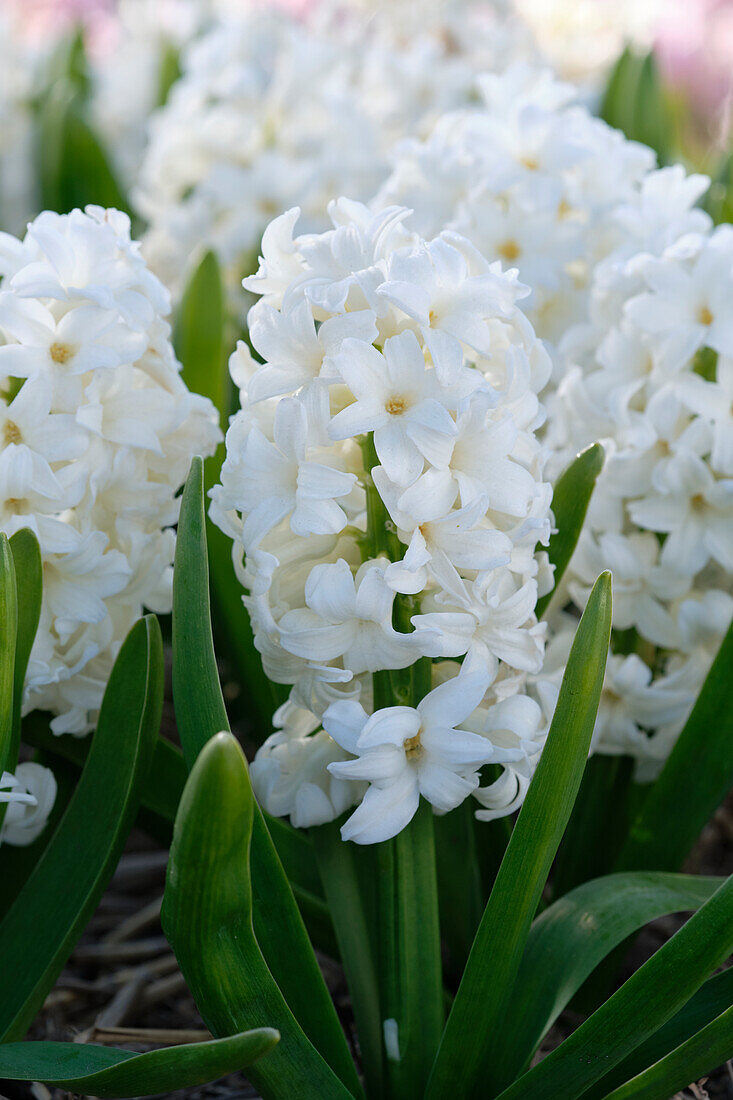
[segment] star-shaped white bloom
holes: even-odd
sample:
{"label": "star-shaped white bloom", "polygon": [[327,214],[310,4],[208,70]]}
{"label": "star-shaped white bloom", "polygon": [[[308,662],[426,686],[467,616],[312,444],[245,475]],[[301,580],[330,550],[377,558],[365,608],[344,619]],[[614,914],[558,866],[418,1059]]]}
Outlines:
{"label": "star-shaped white bloom", "polygon": [[426,636],[424,630],[402,635],[392,627],[392,610],[395,593],[384,580],[384,562],[369,561],[362,564],[355,577],[345,560],[341,559],[335,563],[317,564],[311,571],[305,585],[305,607],[287,611],[278,624],[281,644],[289,652],[313,662],[329,662],[343,656],[345,666],[355,674],[368,671],[404,668],[414,663],[423,653]]}
{"label": "star-shaped white bloom", "polygon": [[489,739],[458,728],[483,699],[490,680],[485,671],[471,670],[441,684],[425,696],[415,708],[399,706],[381,709],[369,717],[360,704],[352,701],[338,702],[329,707],[323,718],[324,728],[338,744],[357,759],[329,764],[329,771],[337,777],[371,783],[362,801],[341,829],[342,838],[362,844],[376,843],[393,837],[407,825],[417,810],[421,794],[438,812],[447,812],[459,805],[479,785],[478,769],[484,764],[508,758]]}
{"label": "star-shaped white bloom", "polygon": [[425,459],[435,467],[446,467],[449,461],[456,432],[455,423],[441,398],[435,372],[427,369],[422,350],[414,333],[408,331],[385,340],[383,352],[355,340],[345,340],[334,364],[356,400],[333,417],[328,427],[330,438],[340,440],[373,431],[376,452],[390,479],[402,485],[408,485],[422,473]]}

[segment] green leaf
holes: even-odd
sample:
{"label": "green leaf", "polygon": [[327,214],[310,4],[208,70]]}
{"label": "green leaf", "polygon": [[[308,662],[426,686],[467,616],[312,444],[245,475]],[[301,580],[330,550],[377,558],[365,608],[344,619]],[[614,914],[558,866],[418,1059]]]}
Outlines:
{"label": "green leaf", "polygon": [[703,202],[704,209],[710,214],[716,224],[727,223],[733,221],[733,153],[725,153],[713,174],[712,182]]}
{"label": "green leaf", "polygon": [[730,674],[733,663],[733,623],[710,670],[690,716],[659,777],[652,786],[633,824],[617,864],[619,870],[646,869],[677,870],[704,827],[724,798],[733,783],[733,679]]}
{"label": "green leaf", "polygon": [[662,84],[658,67],[653,51],[641,56],[627,48],[619,58],[610,76],[601,106],[600,115],[610,125],[622,130],[629,139],[642,142],[655,150],[661,164],[667,162],[672,152],[675,140],[675,122],[673,109],[668,96]]}
{"label": "green leaf", "polygon": [[[176,319],[174,343],[183,368],[183,376],[190,389],[211,399],[219,413],[221,427],[226,428],[231,397],[231,386],[226,360],[226,300],[220,267],[215,252],[208,251],[190,276]],[[248,723],[254,726],[254,739],[260,743],[271,730],[272,716],[280,701],[278,692],[265,675],[256,649],[248,615],[242,601],[242,589],[234,571],[231,540],[207,519],[205,525],[215,631],[246,695],[243,701]],[[224,445],[220,444],[215,455],[207,459],[204,465],[204,497],[219,480],[225,452]]]}
{"label": "green leaf", "polygon": [[609,75],[599,112],[600,117],[610,125],[625,131],[627,127],[631,128],[630,119],[630,111],[636,92],[641,64],[641,59],[626,46]]}
{"label": "green leaf", "polygon": [[173,663],[172,667],[173,689],[177,725],[186,763],[189,769],[211,736],[230,729],[221,689],[214,651],[209,599],[207,550],[203,484],[203,461],[196,456],[192,463],[182,496],[175,554],[173,585]]}
{"label": "green leaf", "polygon": [[556,899],[580,884],[606,874],[613,868],[626,838],[631,812],[629,808],[632,790],[633,759],[627,756],[611,756],[596,754],[589,758],[569,823],[557,854],[552,874],[552,897]]}
{"label": "green leaf", "polygon": [[610,1073],[604,1076],[591,1088],[582,1093],[583,1100],[605,1100],[609,1092],[654,1064],[692,1037],[702,1028],[708,1025],[733,1004],[733,968],[728,968],[705,982],[683,1008],[628,1056],[618,1063]]}
{"label": "green leaf", "polygon": [[484,1100],[495,1096],[504,1083],[503,1030],[527,937],[554,857],[572,809],[585,766],[604,677],[611,622],[611,574],[603,572],[595,584],[575,636],[547,741],[517,820],[475,940],[447,1024],[426,1095],[432,1100],[457,1096],[479,1096]]}
{"label": "green leaf", "polygon": [[[149,825],[149,818],[155,818],[157,835],[164,835],[168,844],[172,833],[172,827],[188,774],[181,750],[165,738],[157,737],[150,773],[142,786],[140,798],[141,811],[147,811],[149,815],[141,824]],[[303,898],[309,906],[320,903],[318,919],[322,921],[327,917],[322,903],[323,891],[312,847],[305,833],[295,829],[284,821],[264,815],[275,847],[297,897]],[[22,737],[24,743],[52,754],[58,759],[70,762],[81,768],[86,760],[91,742],[88,738],[80,739],[70,735],[54,736],[49,727],[50,716],[39,712],[33,712],[23,720]]]}
{"label": "green leaf", "polygon": [[92,203],[129,212],[129,204],[117,179],[99,139],[87,120],[77,91],[67,82],[62,82],[53,88],[41,107],[38,121],[37,150],[38,170],[44,207],[62,213]]}
{"label": "green leaf", "polygon": [[140,1054],[93,1044],[38,1041],[0,1045],[0,1078],[42,1082],[71,1091],[103,1098],[125,1098],[171,1093],[178,1090],[208,1083],[247,1067],[273,1049],[279,1039],[278,1032],[270,1028],[262,1028],[221,1039],[181,1045]]}
{"label": "green leaf", "polygon": [[339,823],[333,822],[309,830],[326,894],[328,907],[333,920],[351,998],[368,1094],[375,1097],[383,1096],[382,1028],[376,960],[372,948],[371,930],[365,915],[365,892],[373,888],[373,882],[367,879],[366,872],[371,866],[368,853],[341,840]]}
{"label": "green leaf", "polygon": [[180,77],[181,73],[180,58],[180,52],[173,42],[165,42],[161,48],[158,76],[158,84],[156,100],[156,105],[160,107],[164,106],[168,100],[171,89]]}
{"label": "green leaf", "polygon": [[672,1095],[729,1059],[733,1050],[733,1006],[694,1036],[648,1069],[608,1095],[607,1100],[667,1100]]}
{"label": "green leaf", "polygon": [[[203,475],[201,459],[194,459],[184,490],[179,523],[173,582],[173,690],[177,724],[186,760],[190,768],[205,745],[217,733],[230,730],[221,690],[211,634],[203,502]],[[340,1024],[314,954],[291,889],[259,807],[255,803],[251,864],[254,891],[254,926],[258,944],[285,999],[309,1038],[345,1081],[354,1076],[354,1068]]]}
{"label": "green leaf", "polygon": [[673,937],[669,940],[615,993],[567,1039],[536,1066],[521,1077],[501,1095],[501,1100],[542,1100],[557,1095],[566,1100],[575,1100],[674,1015],[733,950],[733,879],[732,875]]}
{"label": "green leaf", "polygon": [[210,398],[219,412],[221,425],[225,425],[229,399],[229,377],[226,368],[226,350],[224,344],[225,312],[224,291],[219,263],[215,252],[207,251],[189,278],[176,318],[174,333],[174,346],[183,368],[182,375],[189,389]]}
{"label": "green leaf", "polygon": [[605,459],[605,452],[598,442],[578,454],[559,478],[554,488],[552,505],[556,529],[550,538],[548,553],[551,564],[555,565],[553,590],[538,600],[536,611],[538,619],[542,617],[567,568],[576,546],[586,515],[591,496]]}
{"label": "green leaf", "polygon": [[16,532],[9,540],[10,549],[13,557],[17,598],[17,635],[16,640],[13,697],[13,733],[16,753],[20,735],[21,711],[24,684],[30,655],[40,619],[43,579],[41,553],[37,538],[30,529],[25,528]]}
{"label": "green leaf", "polygon": [[452,988],[456,987],[464,969],[481,917],[485,903],[476,848],[477,828],[489,824],[475,821],[473,800],[469,799],[452,811],[434,818],[434,822],[441,935],[448,958],[447,971],[452,980]]}
{"label": "green leaf", "polygon": [[175,827],[162,913],[163,926],[204,1020],[214,1035],[223,1036],[254,1027],[276,1026],[283,1038],[267,1060],[249,1072],[254,1085],[269,1096],[313,1098],[337,1098],[360,1094],[352,1062],[352,1090],[347,1089],[317,1051],[296,1020],[276,984],[257,943],[253,927],[252,886],[249,861],[255,806],[243,753],[232,734],[220,734],[211,739],[199,755],[184,791]]}
{"label": "green leaf", "polygon": [[148,616],[133,627],[121,649],[110,676],[86,766],[69,806],[35,869],[0,925],[0,1042],[22,1037],[62,968],[109,881],[135,817],[142,782],[150,763],[161,717],[163,690],[163,658],[160,631],[155,616]]}
{"label": "green leaf", "polygon": [[[14,772],[18,754],[18,744],[14,732],[14,708],[15,662],[18,616],[17,596],[14,560],[8,538],[4,533],[0,533],[0,776],[4,770]],[[0,828],[4,818],[7,804],[0,801]]]}
{"label": "green leaf", "polygon": [[529,1060],[545,1034],[595,967],[624,940],[651,920],[672,913],[696,909],[711,897],[722,879],[651,872],[636,872],[609,875],[581,885],[547,908],[533,923],[512,994],[511,1011],[507,1017],[502,1037],[503,1055],[508,1075],[519,1073]]}

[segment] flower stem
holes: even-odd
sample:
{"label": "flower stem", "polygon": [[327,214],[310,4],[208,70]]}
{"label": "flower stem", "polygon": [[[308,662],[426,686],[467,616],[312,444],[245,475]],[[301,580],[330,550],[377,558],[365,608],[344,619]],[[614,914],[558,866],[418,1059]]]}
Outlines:
{"label": "flower stem", "polygon": [[[410,824],[392,839],[375,846],[377,878],[378,965],[385,1075],[383,1097],[388,1100],[415,1100],[423,1095],[444,1024],[436,864],[432,809],[423,800]],[[371,470],[378,463],[371,434],[363,442],[368,523],[365,543],[372,557],[385,556],[391,561],[400,560],[404,552],[392,522],[371,478]],[[374,710],[397,705],[415,706],[430,689],[431,661],[422,657],[409,669],[379,671],[373,674]],[[396,629],[409,633],[411,617],[417,609],[413,597],[396,596],[393,621]]]}

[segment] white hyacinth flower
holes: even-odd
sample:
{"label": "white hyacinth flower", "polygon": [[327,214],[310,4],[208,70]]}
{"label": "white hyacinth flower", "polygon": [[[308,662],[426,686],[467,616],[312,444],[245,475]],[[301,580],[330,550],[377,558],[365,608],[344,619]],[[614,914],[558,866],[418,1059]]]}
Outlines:
{"label": "white hyacinth flower", "polygon": [[93,727],[110,670],[124,637],[143,610],[169,611],[178,493],[194,454],[211,454],[219,437],[216,412],[209,401],[187,391],[170,343],[169,294],[147,268],[130,236],[129,218],[120,212],[93,207],[63,215],[45,212],[30,224],[23,240],[0,234],[0,386],[0,528],[9,535],[28,526],[39,538],[44,570],[44,586],[40,625],[28,666],[24,710],[50,710],[54,732],[83,734]]}
{"label": "white hyacinth flower", "polygon": [[[483,712],[507,695],[523,696],[527,676],[540,666],[545,634],[534,615],[540,569],[534,550],[550,536],[549,487],[542,479],[544,456],[533,432],[544,416],[531,385],[546,382],[550,362],[517,304],[525,292],[512,273],[506,274],[452,233],[426,242],[404,230],[407,211],[395,208],[376,214],[354,201],[341,200],[331,205],[332,231],[295,237],[292,211],[277,219],[265,234],[260,270],[244,284],[263,298],[250,311],[250,335],[261,365],[240,345],[229,365],[243,404],[230,426],[220,484],[212,490],[211,516],[232,539],[258,650],[270,679],[292,685],[290,701],[251,767],[254,787],[266,810],[302,826],[327,822],[359,803],[343,834],[365,844],[395,835],[412,817],[421,796],[443,813],[481,790],[483,764],[530,771],[542,739],[529,751],[504,736],[493,738]],[[392,696],[396,706],[375,705],[388,673],[394,685],[414,676],[421,670],[424,699]],[[516,791],[495,806],[516,806]],[[464,723],[476,711],[482,729]]]}
{"label": "white hyacinth flower", "polygon": [[0,803],[5,803],[5,813],[0,832],[0,843],[7,843],[14,846],[25,846],[34,842],[44,829],[56,798],[57,786],[53,773],[47,768],[33,762],[25,762],[18,765],[13,775],[5,771],[0,777]]}

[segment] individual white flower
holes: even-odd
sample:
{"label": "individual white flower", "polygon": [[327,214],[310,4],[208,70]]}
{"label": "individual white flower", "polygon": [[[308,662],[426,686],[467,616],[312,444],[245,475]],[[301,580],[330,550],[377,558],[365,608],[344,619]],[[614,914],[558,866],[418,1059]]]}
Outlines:
{"label": "individual white flower", "polygon": [[13,776],[6,772],[0,777],[0,803],[7,803],[0,833],[0,841],[15,846],[26,846],[34,842],[43,831],[56,799],[57,785],[51,770],[34,762],[25,762],[18,765]]}
{"label": "individual white flower", "polygon": [[[245,285],[263,299],[251,309],[253,346],[266,360],[260,365],[240,346],[229,364],[243,406],[231,422],[220,484],[212,490],[211,517],[234,542],[233,557],[264,668],[273,681],[291,684],[290,704],[313,718],[305,733],[275,732],[258,752],[254,765],[257,788],[268,810],[302,825],[330,820],[363,797],[363,784],[339,755],[347,747],[324,718],[326,733],[318,732],[319,719],[349,705],[365,718],[372,704],[371,676],[391,670],[394,685],[407,680],[397,673],[429,658],[466,657],[463,668],[478,661],[485,686],[500,680],[505,694],[521,691],[523,675],[540,665],[545,633],[534,614],[541,568],[534,551],[550,537],[550,487],[542,479],[544,454],[533,432],[544,416],[532,384],[546,378],[545,355],[517,303],[518,283],[453,234],[425,242],[404,230],[406,210],[392,207],[375,213],[357,202],[341,199],[331,205],[333,230],[296,237],[290,212],[267,229],[259,271]],[[483,744],[483,755],[445,775],[445,796],[432,786],[428,797],[435,807],[456,805],[474,789],[473,773],[483,760],[500,759]],[[403,774],[391,791],[403,811],[419,797]],[[442,295],[449,324],[444,330],[430,313]],[[522,750],[513,748],[502,760],[520,761]],[[449,760],[450,744],[433,746]]]}
{"label": "individual white flower", "polygon": [[435,374],[426,368],[423,352],[414,333],[409,331],[386,339],[381,353],[369,344],[346,339],[334,364],[356,400],[333,417],[328,428],[329,436],[336,441],[373,431],[375,451],[388,476],[399,484],[408,485],[422,473],[425,460],[438,468],[448,466],[456,428],[450,413],[440,399],[441,393]]}
{"label": "individual white flower", "polygon": [[400,634],[391,626],[394,592],[385,581],[383,563],[367,562],[353,575],[346,561],[340,559],[335,564],[317,564],[310,572],[305,589],[305,607],[287,611],[278,624],[281,645],[297,656],[324,663],[343,657],[346,667],[356,674],[390,668],[404,668],[414,663],[423,653],[425,633]]}
{"label": "individual white flower", "polygon": [[392,838],[407,825],[417,810],[421,794],[438,812],[446,812],[458,806],[479,784],[478,770],[483,764],[511,759],[488,739],[457,728],[480,703],[490,682],[486,672],[470,671],[438,686],[425,696],[416,708],[397,706],[381,709],[368,716],[359,703],[346,701],[334,703],[323,716],[324,728],[336,742],[357,759],[328,764],[331,774],[344,779],[370,782],[360,804],[342,828],[342,838],[365,845]]}
{"label": "individual white flower", "polygon": [[38,536],[45,573],[41,622],[29,663],[23,710],[50,710],[54,732],[85,733],[93,726],[112,664],[126,633],[146,607],[163,613],[169,609],[178,492],[194,453],[211,454],[219,436],[215,411],[208,401],[186,390],[170,342],[167,291],[149,272],[130,237],[129,219],[116,211],[92,207],[61,216],[46,211],[31,224],[23,241],[4,235],[0,241],[0,263],[4,276],[0,300],[0,371],[10,389],[0,402],[0,526],[9,535],[26,526]]}

